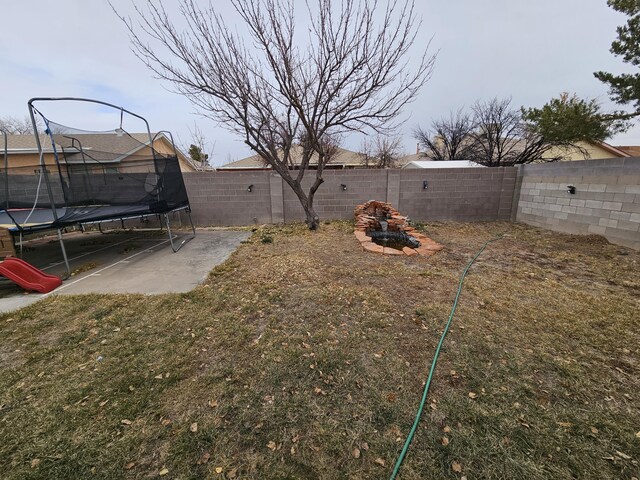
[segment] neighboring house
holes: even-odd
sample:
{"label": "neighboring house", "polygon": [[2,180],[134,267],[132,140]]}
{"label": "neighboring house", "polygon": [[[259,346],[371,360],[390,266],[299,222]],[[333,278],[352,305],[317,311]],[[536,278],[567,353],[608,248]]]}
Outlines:
{"label": "neighboring house", "polygon": [[411,160],[400,168],[407,169],[426,169],[449,168],[455,168],[484,167],[483,165],[467,160],[451,160],[435,161],[422,159],[424,160]]}
{"label": "neighboring house", "polygon": [[[69,173],[73,173],[74,169],[84,169],[86,164],[94,167],[99,164],[105,173],[116,173],[146,171],[147,167],[141,164],[147,163],[151,156],[150,142],[148,133],[140,133],[126,134],[106,133],[92,134],[73,134],[73,136],[56,136],[56,150],[59,154],[59,161],[67,167]],[[31,168],[40,164],[40,160],[35,135],[7,135],[9,173],[22,173],[20,167]],[[161,132],[154,138],[153,147],[157,152],[164,154],[174,154],[172,142]],[[46,165],[55,165],[54,153],[49,135],[41,134],[40,141],[44,151],[44,161]],[[177,150],[180,167],[183,172],[198,170],[189,157]],[[126,152],[121,154],[115,154],[111,152]],[[64,151],[66,155],[60,155]]]}
{"label": "neighboring house", "polygon": [[[325,169],[343,169],[364,168],[362,155],[353,151],[338,147],[337,152],[331,160],[325,167]],[[270,170],[273,168],[265,162],[258,154],[217,167],[217,170]],[[296,170],[299,166],[302,158],[302,148],[296,145],[292,149],[292,163],[291,168]],[[317,168],[317,156],[313,155],[309,167],[311,169]]]}
{"label": "neighboring house", "polygon": [[[588,154],[587,158],[598,159],[615,158],[633,156],[624,149],[638,148],[636,155],[640,156],[640,147],[615,147],[603,142],[590,143],[582,142],[578,145],[585,150],[575,149],[563,150],[553,149],[549,151],[548,158],[562,153],[566,161],[585,160],[584,151]],[[363,163],[363,154],[342,148],[338,148],[336,155],[324,169],[358,169],[367,168]],[[223,171],[236,170],[269,170],[273,168],[262,160],[258,154],[228,163],[216,168]],[[442,161],[435,161],[427,157],[423,153],[418,152],[400,157],[397,163],[398,168],[429,168],[421,165],[425,162],[441,164],[436,168],[453,168],[442,165]],[[292,156],[292,169],[296,169],[299,165],[301,160],[301,150],[300,146],[294,146]],[[311,161],[309,168],[313,169],[317,167],[317,161],[314,156]],[[477,164],[467,166],[478,166]]]}
{"label": "neighboring house", "polygon": [[[628,157],[634,155],[626,150],[638,148],[636,155],[640,155],[640,147],[615,147],[604,142],[577,142],[578,148],[551,148],[539,162],[545,162],[544,158],[552,158],[558,156],[562,156],[564,161],[573,161],[589,159],[604,159]],[[424,153],[417,153],[404,157],[401,163],[408,164],[414,161],[428,161],[433,162],[436,161],[428,157]]]}
{"label": "neighboring house", "polygon": [[633,157],[640,157],[640,146],[616,146],[617,149],[626,153],[630,156]]}
{"label": "neighboring house", "polygon": [[578,148],[562,149],[552,149],[548,152],[547,157],[552,157],[559,154],[565,157],[563,161],[568,161],[585,160],[585,154],[579,149],[583,149],[587,154],[586,159],[603,159],[629,157],[630,154],[618,147],[615,147],[604,142],[578,142]]}

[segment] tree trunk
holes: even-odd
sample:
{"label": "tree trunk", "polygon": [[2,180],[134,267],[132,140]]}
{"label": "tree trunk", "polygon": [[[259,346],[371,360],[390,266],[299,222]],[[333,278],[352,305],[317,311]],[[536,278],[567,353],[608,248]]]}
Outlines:
{"label": "tree trunk", "polygon": [[320,224],[320,219],[313,207],[313,201],[315,192],[319,186],[324,181],[320,179],[319,183],[317,178],[316,181],[312,187],[308,196],[304,191],[298,182],[293,181],[290,185],[292,189],[298,198],[302,207],[303,207],[306,217],[305,222],[310,230],[317,230]]}

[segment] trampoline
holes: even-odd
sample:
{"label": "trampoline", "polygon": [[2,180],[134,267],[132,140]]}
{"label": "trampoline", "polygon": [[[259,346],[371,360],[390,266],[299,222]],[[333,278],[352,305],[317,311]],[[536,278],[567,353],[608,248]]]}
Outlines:
{"label": "trampoline", "polygon": [[[62,233],[65,227],[156,215],[166,227],[173,252],[177,252],[184,244],[195,236],[195,228],[192,221],[190,206],[173,138],[169,132],[163,130],[152,136],[147,119],[118,106],[92,99],[64,97],[60,98],[33,98],[28,102],[38,153],[37,161],[9,160],[6,133],[2,132],[4,139],[4,167],[0,174],[4,184],[0,191],[0,226],[9,230],[14,237],[47,230],[56,230],[65,264],[70,274]],[[105,130],[90,130],[62,125],[45,116],[40,105],[45,104],[50,107],[69,102],[97,106],[101,113],[115,113],[116,127]],[[190,222],[191,234],[178,243],[171,229],[169,213],[185,211]],[[170,141],[172,152],[159,152],[154,142],[161,133]],[[146,132],[139,134],[128,133],[124,128],[131,119],[141,122]]]}

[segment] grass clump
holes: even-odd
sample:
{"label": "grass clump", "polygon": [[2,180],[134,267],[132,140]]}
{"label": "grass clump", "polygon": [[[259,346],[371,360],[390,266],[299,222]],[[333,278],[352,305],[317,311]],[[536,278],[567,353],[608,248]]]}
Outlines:
{"label": "grass clump", "polygon": [[[202,478],[383,478],[389,475],[414,416],[434,349],[452,303],[461,269],[486,240],[505,230],[510,236],[490,245],[470,271],[436,374],[424,416],[400,474],[403,479],[446,478],[613,479],[638,477],[640,410],[638,405],[640,324],[637,276],[640,254],[593,238],[568,236],[513,224],[427,224],[427,231],[446,249],[431,258],[385,257],[361,251],[348,222],[324,225],[319,232],[309,233],[303,224],[261,228],[224,264],[214,269],[206,284],[184,295],[98,295],[54,297],[0,318],[0,467],[4,479],[93,478]],[[275,240],[269,245],[261,241],[266,234]]]}

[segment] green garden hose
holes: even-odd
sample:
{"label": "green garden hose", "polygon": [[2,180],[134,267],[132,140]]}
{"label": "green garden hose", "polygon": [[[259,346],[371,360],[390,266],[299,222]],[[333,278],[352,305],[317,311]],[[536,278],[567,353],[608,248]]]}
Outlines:
{"label": "green garden hose", "polygon": [[415,433],[425,404],[432,379],[436,366],[440,351],[453,319],[462,289],[463,283],[468,271],[472,265],[484,250],[488,244],[501,239],[503,235],[500,235],[487,241],[476,254],[467,265],[460,278],[458,288],[452,308],[446,324],[436,349],[431,365],[428,377],[424,388],[422,397],[415,419],[399,456],[395,464],[390,480],[394,480],[398,474],[400,468],[402,464]]}

